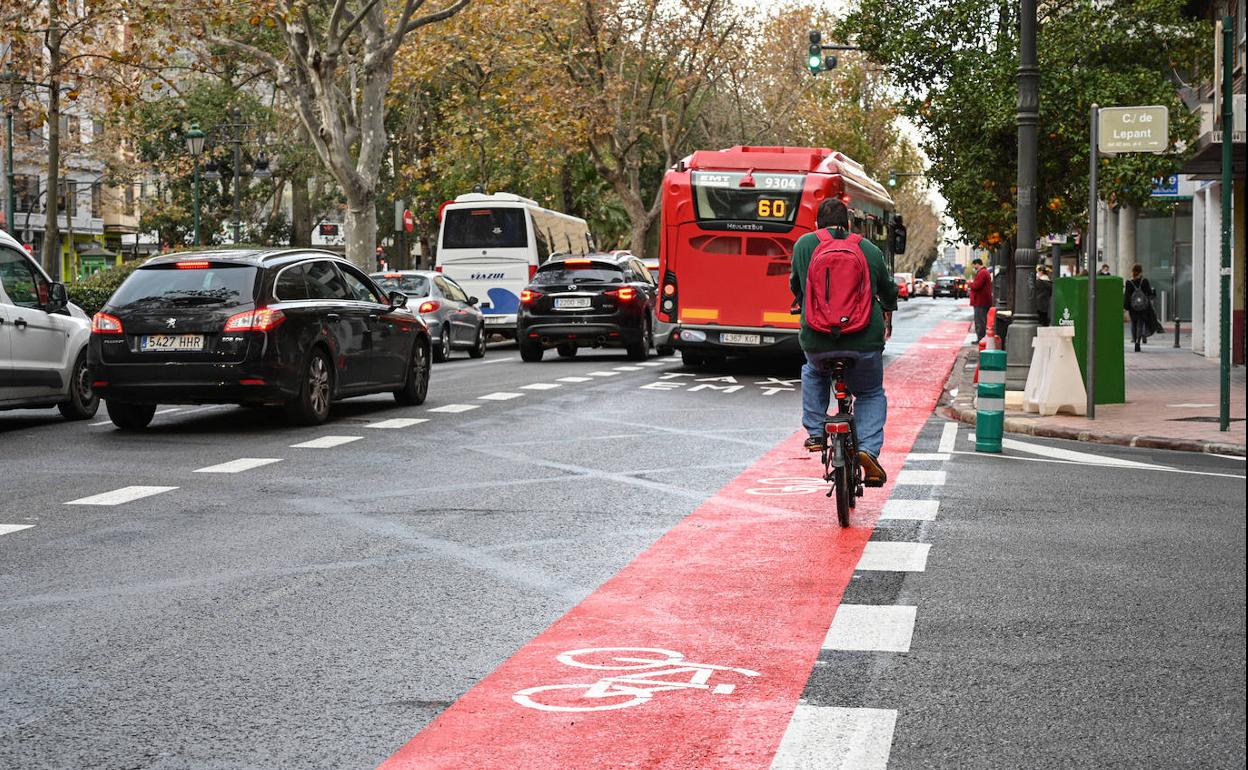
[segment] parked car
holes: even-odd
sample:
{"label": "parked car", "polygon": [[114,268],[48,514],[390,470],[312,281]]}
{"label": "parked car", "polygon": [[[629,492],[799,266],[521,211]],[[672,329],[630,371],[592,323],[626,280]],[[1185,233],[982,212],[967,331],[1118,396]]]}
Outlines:
{"label": "parked car", "polygon": [[111,421],[121,429],[134,430],[148,426],[158,403],[235,403],[247,405],[281,405],[294,423],[312,425],[325,422],[335,399],[391,391],[399,403],[415,405],[425,401],[430,374],[431,340],[426,323],[406,306],[408,297],[398,290],[387,295],[361,271],[333,253],[302,249],[238,249],[155,257],[133,272],[93,318],[90,351],[93,387],[105,399]]}
{"label": "parked car", "polygon": [[922,279],[915,279],[913,295],[916,296],[931,296],[934,289],[934,282]]}
{"label": "parked car", "polygon": [[370,277],[385,291],[401,291],[408,297],[408,308],[415,308],[429,328],[433,346],[433,360],[438,363],[448,360],[453,349],[467,350],[471,358],[482,358],[486,351],[486,338],[484,317],[478,306],[478,298],[468,295],[454,280],[435,271],[404,270],[400,271],[372,273]]}
{"label": "parked car", "polygon": [[910,282],[905,274],[895,274],[894,279],[898,287],[898,297],[899,299],[908,301],[910,294]]}
{"label": "parked car", "polygon": [[963,298],[969,297],[969,283],[967,278],[963,276],[956,276],[956,282],[958,289],[958,297]]}
{"label": "parked car", "polygon": [[17,240],[0,230],[0,410],[57,406],[63,417],[72,420],[88,419],[96,413],[100,399],[91,386],[87,352],[91,322],[82,310],[68,301],[66,286],[51,280]]}
{"label": "parked car", "polygon": [[528,287],[523,290],[517,328],[521,356],[524,361],[540,361],[545,350],[554,347],[561,357],[573,357],[581,347],[624,347],[632,360],[646,359],[653,345],[653,312],[657,291],[653,279],[638,259],[630,254],[599,254],[582,257],[564,257],[551,260],[538,269]]}

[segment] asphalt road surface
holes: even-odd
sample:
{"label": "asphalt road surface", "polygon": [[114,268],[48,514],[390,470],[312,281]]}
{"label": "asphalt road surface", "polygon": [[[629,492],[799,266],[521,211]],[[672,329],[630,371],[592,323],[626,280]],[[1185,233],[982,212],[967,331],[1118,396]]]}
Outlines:
{"label": "asphalt road surface", "polygon": [[685,369],[676,357],[635,364],[610,351],[522,364],[513,346],[435,366],[427,404],[401,408],[386,396],[344,401],[321,428],[292,428],[270,411],[229,407],[167,407],[141,435],[116,432],[103,412],[91,423],[64,423],[53,409],[0,414],[0,768],[727,767],[1242,767],[1244,763],[1244,461],[1235,459],[1019,438],[999,458],[975,454],[966,430],[931,416],[930,403],[965,333],[970,311],[953,301],[918,298],[902,306],[890,347],[889,488],[867,491],[850,530],[841,532],[800,448],[796,365],[731,363],[716,371]]}

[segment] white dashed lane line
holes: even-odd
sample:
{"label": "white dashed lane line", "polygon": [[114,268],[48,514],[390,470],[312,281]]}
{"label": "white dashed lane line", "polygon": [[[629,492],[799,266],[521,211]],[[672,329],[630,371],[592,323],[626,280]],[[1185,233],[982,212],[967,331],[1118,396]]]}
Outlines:
{"label": "white dashed lane line", "polygon": [[402,429],[429,421],[423,418],[393,418],[367,424],[365,427],[379,429]]}
{"label": "white dashed lane line", "polygon": [[943,486],[946,482],[946,472],[929,470],[902,470],[898,475],[895,482],[896,485],[923,486]]}
{"label": "white dashed lane line", "polygon": [[555,383],[533,383],[527,385],[521,386],[521,390],[527,390],[542,391],[554,389],[562,387],[562,385]]}
{"label": "white dashed lane line", "polygon": [[917,608],[913,606],[879,605],[850,605],[842,604],[837,608],[835,617],[822,646],[823,650],[909,652],[916,616]]}
{"label": "white dashed lane line", "polygon": [[948,453],[911,453],[906,457],[907,461],[946,461],[950,459],[952,455]]}
{"label": "white dashed lane line", "polygon": [[612,371],[595,371],[586,373],[591,377],[604,377],[617,376],[620,372]]}
{"label": "white dashed lane line", "polygon": [[953,452],[956,448],[956,441],[958,430],[958,423],[953,421],[948,421],[942,427],[941,437],[939,441],[938,452],[947,454]]}
{"label": "white dashed lane line", "polygon": [[128,486],[119,489],[70,501],[65,504],[70,505],[91,505],[112,506],[134,501],[147,497],[178,489],[176,486]]}
{"label": "white dashed lane line", "polygon": [[16,532],[33,527],[35,525],[4,524],[0,524],[0,536]]}
{"label": "white dashed lane line", "polygon": [[194,473],[237,473],[275,463],[282,462],[281,458],[241,458],[228,462],[196,469]]}
{"label": "white dashed lane line", "polygon": [[935,521],[939,507],[939,501],[931,500],[915,500],[891,499],[884,504],[880,519],[897,519],[927,521]]}
{"label": "white dashed lane line", "polygon": [[508,392],[496,392],[477,397],[479,400],[496,401],[506,401],[522,397],[524,393]]}
{"label": "white dashed lane line", "polygon": [[582,383],[590,381],[592,378],[589,377],[573,376],[558,378],[558,382],[571,383]]}
{"label": "white dashed lane line", "polygon": [[450,404],[429,409],[428,412],[433,413],[460,413],[479,408],[480,405],[470,404]]}
{"label": "white dashed lane line", "polygon": [[920,572],[925,571],[930,544],[913,542],[877,541],[868,541],[856,569],[867,571],[887,571]]}
{"label": "white dashed lane line", "polygon": [[329,435],[315,439],[291,445],[292,448],[305,448],[318,449],[331,448],[356,441],[361,440],[362,436]]}
{"label": "white dashed lane line", "polygon": [[649,360],[651,361],[639,362],[638,366],[648,367],[661,366],[668,364],[670,362],[663,360]]}
{"label": "white dashed lane line", "polygon": [[884,709],[831,707],[798,704],[771,765],[771,770],[809,770],[816,768],[855,770],[887,770],[897,715],[897,710]]}
{"label": "white dashed lane line", "polygon": [[158,410],[154,412],[154,416],[182,411],[182,407],[173,407],[169,408]]}
{"label": "white dashed lane line", "polygon": [[643,371],[642,367],[638,366],[621,366],[617,367],[614,367],[614,371],[625,372],[630,372]]}

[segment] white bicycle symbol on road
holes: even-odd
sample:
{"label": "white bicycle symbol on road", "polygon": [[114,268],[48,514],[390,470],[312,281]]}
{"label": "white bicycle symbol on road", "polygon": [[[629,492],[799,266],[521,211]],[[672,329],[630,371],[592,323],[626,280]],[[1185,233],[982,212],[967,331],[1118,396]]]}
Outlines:
{"label": "white bicycle symbol on road", "polygon": [[682,653],[658,648],[590,648],[560,653],[556,659],[570,667],[596,670],[632,671],[637,673],[606,676],[593,683],[573,683],[535,686],[516,692],[512,697],[519,705],[546,711],[569,712],[604,711],[646,704],[658,692],[684,690],[710,690],[712,694],[727,695],[734,692],[736,685],[727,683],[711,684],[710,679],[718,672],[729,672],[749,677],[759,676],[758,672],[746,669],[687,662]]}
{"label": "white bicycle symbol on road", "polygon": [[758,483],[766,485],[745,490],[748,494],[770,496],[808,494],[827,490],[827,481],[817,477],[778,477],[761,479]]}

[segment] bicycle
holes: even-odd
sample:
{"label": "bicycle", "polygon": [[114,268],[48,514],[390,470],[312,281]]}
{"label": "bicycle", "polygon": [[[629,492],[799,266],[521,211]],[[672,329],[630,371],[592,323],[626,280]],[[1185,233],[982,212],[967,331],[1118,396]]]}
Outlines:
{"label": "bicycle", "polygon": [[832,360],[833,374],[833,391],[838,407],[836,415],[829,415],[824,425],[825,440],[821,455],[824,471],[824,480],[831,484],[826,497],[835,497],[839,524],[843,528],[849,527],[849,516],[855,505],[856,498],[862,496],[864,487],[863,473],[859,460],[857,435],[853,417],[852,400],[845,383],[845,372],[855,364],[852,358],[837,358]]}

